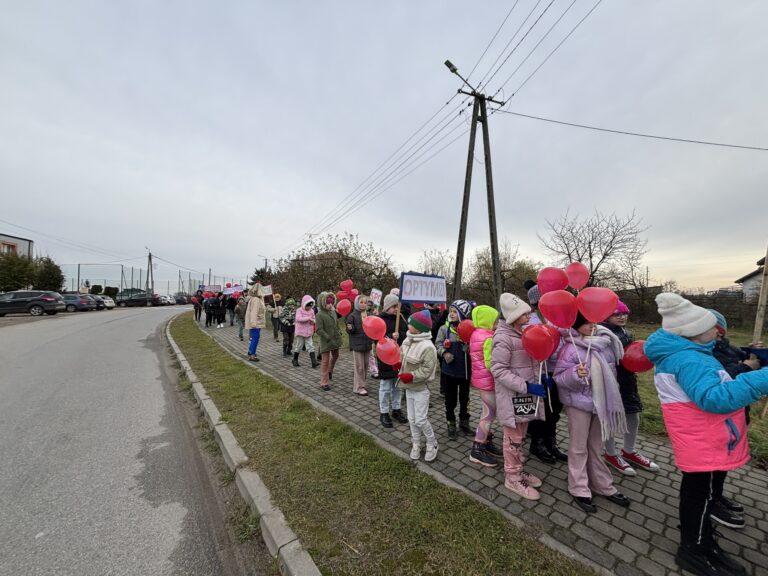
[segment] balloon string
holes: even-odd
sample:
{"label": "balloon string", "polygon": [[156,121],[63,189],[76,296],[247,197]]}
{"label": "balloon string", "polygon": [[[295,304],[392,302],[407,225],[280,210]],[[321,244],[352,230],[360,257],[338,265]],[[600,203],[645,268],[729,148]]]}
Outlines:
{"label": "balloon string", "polygon": [[594,337],[596,326],[597,325],[593,323],[590,335],[590,341],[588,342],[588,346],[586,354],[586,359],[584,360],[588,359],[591,348],[592,340],[593,335]]}
{"label": "balloon string", "polygon": [[[575,343],[572,332],[569,329],[569,336],[573,345],[578,359],[580,364],[584,365],[586,368],[586,365],[582,359],[581,358],[578,348]],[[582,379],[587,387],[589,384],[587,377],[586,376],[582,378]]]}

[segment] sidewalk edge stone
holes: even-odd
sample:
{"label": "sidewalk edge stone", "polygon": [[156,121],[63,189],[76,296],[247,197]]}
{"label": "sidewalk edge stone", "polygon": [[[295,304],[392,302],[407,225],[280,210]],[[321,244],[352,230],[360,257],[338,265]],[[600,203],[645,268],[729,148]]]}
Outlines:
{"label": "sidewalk edge stone", "polygon": [[235,480],[241,495],[253,513],[259,517],[262,538],[272,557],[277,559],[280,573],[285,576],[319,576],[321,573],[311,556],[304,548],[296,535],[290,528],[283,514],[271,501],[271,494],[256,471],[250,469],[242,468],[249,460],[229,428],[225,423],[220,423],[221,416],[214,402],[210,398],[170,333],[170,327],[175,318],[171,318],[167,324],[165,333],[174,353],[185,371],[188,378],[193,384],[193,393],[210,424],[211,420],[208,411],[215,412],[217,424],[211,424],[224,458],[231,470],[235,471]]}

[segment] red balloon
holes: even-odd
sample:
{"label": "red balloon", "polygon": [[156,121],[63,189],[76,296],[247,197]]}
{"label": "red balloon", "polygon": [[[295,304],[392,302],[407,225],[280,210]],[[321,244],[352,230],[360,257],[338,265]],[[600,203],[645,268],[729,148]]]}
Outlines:
{"label": "red balloon", "polygon": [[359,294],[359,292],[356,288],[352,288],[349,292],[350,299],[354,300]]}
{"label": "red balloon", "polygon": [[569,284],[573,288],[580,291],[587,284],[590,275],[589,270],[585,265],[580,262],[571,262],[565,269]]}
{"label": "red balloon", "polygon": [[367,316],[363,321],[363,330],[366,335],[373,340],[378,341],[384,337],[386,333],[386,324],[384,320],[377,316]]}
{"label": "red balloon", "polygon": [[191,298],[191,302],[194,304],[198,303],[198,300],[196,296],[192,296]]}
{"label": "red balloon", "polygon": [[568,277],[564,270],[552,267],[546,267],[539,272],[537,278],[537,284],[541,295],[554,291],[563,290],[568,286]]}
{"label": "red balloon", "polygon": [[232,287],[232,284],[228,282],[225,285],[226,288],[228,288]]}
{"label": "red balloon", "polygon": [[340,302],[348,298],[348,293],[343,291],[337,291],[336,296],[337,302]]}
{"label": "red balloon", "polygon": [[553,353],[559,347],[561,339],[561,335],[559,331],[555,326],[547,324],[548,325],[543,325],[548,331],[552,340],[553,344]]}
{"label": "red balloon", "polygon": [[585,318],[591,322],[600,322],[612,315],[618,302],[618,296],[611,290],[607,288],[595,287],[586,288],[580,292],[576,299],[578,309]]}
{"label": "red balloon", "polygon": [[443,348],[447,350],[451,348],[452,344],[450,339],[445,339],[443,343]]}
{"label": "red balloon", "polygon": [[350,313],[352,309],[352,305],[349,300],[345,299],[339,301],[336,307],[337,312],[342,316],[346,316]]}
{"label": "red balloon", "polygon": [[654,367],[653,363],[648,359],[644,352],[645,340],[638,340],[633,342],[625,349],[623,358],[621,361],[622,365],[628,370],[632,372],[646,372]]}
{"label": "red balloon", "polygon": [[458,324],[457,329],[457,334],[460,340],[465,343],[469,343],[471,336],[475,329],[475,327],[472,321],[468,319],[465,319]]}
{"label": "red balloon", "polygon": [[390,338],[386,338],[379,340],[376,346],[376,357],[384,363],[390,365],[394,365],[400,361],[400,351],[396,342]]}
{"label": "red balloon", "polygon": [[563,290],[557,290],[542,295],[539,304],[539,308],[547,320],[556,326],[562,328],[570,328],[576,319],[578,310],[575,297],[570,293]]}
{"label": "red balloon", "polygon": [[545,326],[539,325],[535,325],[529,327],[522,332],[522,345],[526,352],[534,359],[540,362],[550,357],[554,350],[554,344],[549,331]]}
{"label": "red balloon", "polygon": [[350,278],[341,282],[340,285],[341,290],[345,292],[349,292],[352,290],[353,286],[353,282]]}

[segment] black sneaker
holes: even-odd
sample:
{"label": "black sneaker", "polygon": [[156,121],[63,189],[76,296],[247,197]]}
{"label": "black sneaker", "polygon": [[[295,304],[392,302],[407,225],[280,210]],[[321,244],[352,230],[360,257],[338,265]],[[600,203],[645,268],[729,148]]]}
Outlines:
{"label": "black sneaker", "polygon": [[381,413],[380,416],[380,421],[383,427],[386,428],[393,428],[393,424],[390,416],[389,413]]}
{"label": "black sneaker", "polygon": [[701,547],[689,547],[681,544],[675,557],[675,561],[680,568],[697,575],[704,576],[731,576],[731,572],[711,558],[706,551],[699,549]]}
{"label": "black sneaker", "polygon": [[[717,541],[713,541],[712,544],[707,553],[708,558],[718,565],[726,569],[730,574],[737,575],[746,574],[746,568],[737,562],[718,545]],[[718,531],[713,531],[715,535],[719,535]]]}
{"label": "black sneaker", "polygon": [[451,440],[456,440],[458,436],[457,431],[456,423],[452,421],[449,421],[447,426],[447,430],[448,438]]}
{"label": "black sneaker", "polygon": [[625,495],[620,492],[617,492],[611,495],[605,496],[606,499],[622,507],[629,507],[631,501]]}
{"label": "black sneaker", "polygon": [[485,448],[486,452],[487,452],[493,456],[498,458],[503,456],[503,450],[496,446],[493,442],[493,437],[490,433],[487,440],[485,444]]}
{"label": "black sneaker", "polygon": [[498,463],[497,459],[486,451],[484,444],[476,442],[474,442],[470,453],[469,460],[474,463],[489,467],[495,467]]}
{"label": "black sneaker", "polygon": [[470,427],[469,423],[469,419],[461,419],[460,417],[459,424],[459,428],[463,434],[469,436],[474,435],[475,431]]}
{"label": "black sneaker", "polygon": [[744,507],[739,503],[725,497],[725,496],[721,496],[717,501],[723,506],[731,512],[735,512],[741,514],[744,512]]}
{"label": "black sneaker", "polygon": [[597,508],[592,501],[592,497],[582,497],[574,496],[574,501],[580,509],[587,513],[593,513],[597,512]]}
{"label": "black sneaker", "polygon": [[392,418],[399,423],[403,424],[408,423],[408,419],[406,415],[403,413],[401,409],[396,409],[392,410]]}
{"label": "black sneaker", "polygon": [[720,500],[711,503],[710,508],[710,516],[712,520],[718,523],[731,528],[744,528],[745,522],[743,516],[726,508]]}

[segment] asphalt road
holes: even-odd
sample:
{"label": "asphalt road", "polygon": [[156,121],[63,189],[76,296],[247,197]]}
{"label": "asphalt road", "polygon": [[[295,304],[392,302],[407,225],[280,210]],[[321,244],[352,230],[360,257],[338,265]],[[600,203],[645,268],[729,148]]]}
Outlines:
{"label": "asphalt road", "polygon": [[132,309],[60,315],[35,322],[19,323],[0,327],[0,575],[215,575],[246,573],[232,546],[214,481],[204,465],[184,407],[173,386],[163,333],[165,322],[181,309],[171,308]]}

